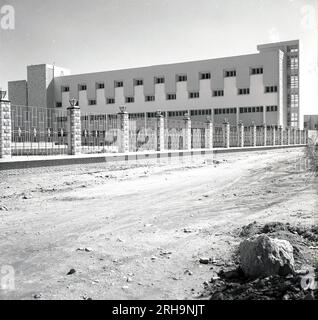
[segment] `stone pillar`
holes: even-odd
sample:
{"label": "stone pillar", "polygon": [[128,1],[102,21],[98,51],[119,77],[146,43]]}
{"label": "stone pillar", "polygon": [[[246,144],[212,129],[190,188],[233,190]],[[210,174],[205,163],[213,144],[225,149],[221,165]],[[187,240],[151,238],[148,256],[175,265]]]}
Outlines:
{"label": "stone pillar", "polygon": [[213,149],[213,124],[211,120],[209,118],[206,123],[205,136],[205,148],[208,149]]}
{"label": "stone pillar", "polygon": [[256,147],[257,136],[256,133],[257,135],[256,129],[257,131],[256,125],[253,123],[251,127],[252,133],[252,146],[255,147]]}
{"label": "stone pillar", "polygon": [[230,126],[229,122],[225,121],[223,124],[223,144],[224,148],[229,148],[230,146]]}
{"label": "stone pillar", "polygon": [[121,153],[125,153],[129,152],[129,116],[127,110],[126,112],[126,107],[122,106],[123,107],[119,107],[120,111],[118,114],[118,121],[117,125],[118,135],[117,133],[118,141],[118,152]]}
{"label": "stone pillar", "polygon": [[301,133],[300,129],[297,129],[297,144],[301,144]]}
{"label": "stone pillar", "polygon": [[289,127],[286,129],[287,133],[287,145],[290,145],[291,140],[290,142],[291,135],[290,132],[290,128]]}
{"label": "stone pillar", "polygon": [[185,127],[184,142],[184,149],[187,150],[191,150],[191,118],[190,118],[188,113],[187,112],[184,116]]}
{"label": "stone pillar", "polygon": [[157,139],[157,151],[163,151],[164,149],[164,118],[160,111],[157,111],[156,118],[157,116],[157,129],[156,133]]}
{"label": "stone pillar", "polygon": [[296,132],[296,128],[292,128],[293,140],[293,144],[296,144],[297,143]]}
{"label": "stone pillar", "polygon": [[304,140],[304,144],[306,144],[307,146],[308,142],[308,130],[304,130],[304,136],[305,134]]}
{"label": "stone pillar", "polygon": [[238,147],[244,147],[244,127],[243,123],[240,122],[238,125]]}
{"label": "stone pillar", "polygon": [[81,154],[82,150],[81,135],[81,115],[79,106],[76,106],[75,103],[74,104],[67,108],[67,115],[68,131],[67,135],[68,147],[68,154],[70,155],[74,155]]}
{"label": "stone pillar", "polygon": [[272,139],[271,144],[271,145],[275,146],[276,144],[276,129],[273,125],[271,131],[272,129],[271,141]]}
{"label": "stone pillar", "polygon": [[11,158],[11,139],[12,141],[11,132],[11,105],[10,101],[6,100],[1,100],[4,99],[5,95],[4,91],[0,92],[2,96],[2,98],[0,95],[0,158],[5,159]]}
{"label": "stone pillar", "polygon": [[283,127],[280,125],[278,128],[279,141],[279,145],[283,145]]}
{"label": "stone pillar", "polygon": [[263,146],[266,146],[267,144],[267,127],[265,123],[262,125],[263,139]]}

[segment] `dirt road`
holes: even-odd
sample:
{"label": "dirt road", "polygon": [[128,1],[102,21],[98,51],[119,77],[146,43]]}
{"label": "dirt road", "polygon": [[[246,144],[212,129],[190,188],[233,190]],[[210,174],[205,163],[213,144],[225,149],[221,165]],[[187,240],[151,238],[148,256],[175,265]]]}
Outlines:
{"label": "dirt road", "polygon": [[[127,164],[104,164],[21,170],[0,172],[0,204],[6,208],[0,212],[0,266],[11,265],[15,271],[15,291],[0,290],[0,299],[33,299],[34,295],[43,299],[188,299],[195,298],[202,289],[202,283],[210,278],[218,269],[217,263],[212,271],[211,266],[199,264],[200,257],[213,257],[221,265],[229,262],[239,240],[236,235],[238,228],[256,220],[260,222],[277,221],[306,225],[317,223],[318,205],[317,180],[306,168],[303,149],[297,149],[216,155],[213,162],[210,157],[159,163],[149,161]],[[72,267],[76,272],[70,275],[66,275]]]}

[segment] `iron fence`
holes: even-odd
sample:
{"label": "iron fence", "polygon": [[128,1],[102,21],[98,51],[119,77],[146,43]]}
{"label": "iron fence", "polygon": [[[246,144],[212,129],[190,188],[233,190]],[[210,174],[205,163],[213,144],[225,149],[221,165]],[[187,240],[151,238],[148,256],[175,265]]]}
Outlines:
{"label": "iron fence", "polygon": [[82,143],[82,153],[95,153],[114,152],[118,152],[118,123],[117,115],[97,114],[86,114],[81,116],[81,125],[82,135],[81,139]]}
{"label": "iron fence", "polygon": [[148,118],[145,122],[145,118],[135,117],[129,117],[129,151],[134,152],[150,150],[157,150],[157,128],[156,130],[157,122],[157,118]]}
{"label": "iron fence", "polygon": [[35,107],[11,105],[11,115],[12,141],[11,145],[12,151],[12,155],[18,156],[27,155],[50,155],[67,154],[68,152],[67,139],[68,132],[67,125],[67,115],[65,111],[61,111],[54,109]]}
{"label": "iron fence", "polygon": [[213,147],[222,147],[224,146],[223,126],[221,125],[214,125],[213,128]]}
{"label": "iron fence", "polygon": [[165,149],[170,150],[183,150],[185,147],[186,132],[185,121],[183,120],[165,118],[164,140],[165,145]]}
{"label": "iron fence", "polygon": [[230,147],[238,147],[239,145],[239,128],[236,126],[230,126]]}

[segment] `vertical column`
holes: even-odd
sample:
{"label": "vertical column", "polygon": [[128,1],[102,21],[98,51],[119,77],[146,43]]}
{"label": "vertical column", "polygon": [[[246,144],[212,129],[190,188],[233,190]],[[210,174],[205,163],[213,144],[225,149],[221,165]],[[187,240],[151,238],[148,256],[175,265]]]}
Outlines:
{"label": "vertical column", "polygon": [[296,144],[297,143],[296,132],[296,128],[292,128],[293,138],[293,144]]}
{"label": "vertical column", "polygon": [[267,127],[265,123],[262,125],[263,139],[263,146],[266,146],[267,144]]}
{"label": "vertical column", "polygon": [[208,118],[206,123],[205,138],[205,148],[208,149],[213,149],[213,124],[210,118]]}
{"label": "vertical column", "polygon": [[283,127],[280,125],[278,128],[279,141],[279,145],[283,145]]}
{"label": "vertical column", "polygon": [[244,147],[244,126],[242,122],[241,121],[238,125],[238,147]]}
{"label": "vertical column", "polygon": [[11,158],[11,109],[11,105],[10,101],[6,100],[4,100],[6,93],[5,91],[0,91],[0,158],[6,159],[7,158]]}
{"label": "vertical column", "polygon": [[67,138],[68,144],[68,154],[71,155],[75,155],[80,154],[82,150],[81,137],[81,121],[80,110],[79,106],[76,106],[76,100],[71,98],[70,103],[71,105],[67,109],[68,134]]}
{"label": "vertical column", "polygon": [[188,113],[187,112],[184,116],[185,127],[184,142],[184,149],[187,150],[191,150],[191,118],[190,118]]}
{"label": "vertical column", "polygon": [[271,144],[271,145],[275,146],[276,144],[276,130],[275,126],[272,126],[271,131],[272,129],[271,141],[272,139]]}
{"label": "vertical column", "polygon": [[229,148],[230,146],[230,126],[229,122],[225,121],[223,124],[223,142],[224,148]]}
{"label": "vertical column", "polygon": [[257,139],[256,134],[256,126],[254,122],[251,127],[252,133],[252,146],[255,147],[256,147],[256,137]]}
{"label": "vertical column", "polygon": [[301,133],[300,129],[297,129],[297,144],[301,144]]}
{"label": "vertical column", "polygon": [[157,111],[156,118],[157,116],[157,132],[156,130],[157,138],[157,151],[163,151],[164,149],[164,118],[161,112],[162,111]]}
{"label": "vertical column", "polygon": [[119,107],[120,111],[118,114],[118,121],[117,125],[118,135],[118,152],[121,153],[125,153],[129,152],[129,116],[125,106],[121,106],[122,107]]}
{"label": "vertical column", "polygon": [[307,146],[308,142],[308,130],[305,130],[304,132],[305,136],[304,139],[304,144],[306,144]]}
{"label": "vertical column", "polygon": [[289,139],[291,138],[290,131],[290,127],[287,127],[286,131],[287,133],[287,145],[290,145],[291,140]]}

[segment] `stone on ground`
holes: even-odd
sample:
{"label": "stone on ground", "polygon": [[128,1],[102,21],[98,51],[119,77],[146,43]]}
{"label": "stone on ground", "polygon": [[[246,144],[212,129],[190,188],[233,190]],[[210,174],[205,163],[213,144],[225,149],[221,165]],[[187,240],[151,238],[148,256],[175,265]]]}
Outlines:
{"label": "stone on ground", "polygon": [[241,267],[245,275],[246,276],[251,278],[266,277],[273,275],[278,275],[285,276],[291,273],[294,273],[294,265],[293,248],[289,241],[271,238],[266,235],[257,235],[259,236],[254,236],[241,242],[239,249]]}

